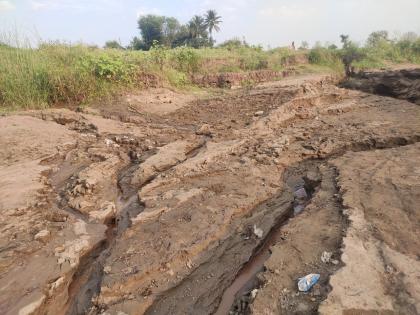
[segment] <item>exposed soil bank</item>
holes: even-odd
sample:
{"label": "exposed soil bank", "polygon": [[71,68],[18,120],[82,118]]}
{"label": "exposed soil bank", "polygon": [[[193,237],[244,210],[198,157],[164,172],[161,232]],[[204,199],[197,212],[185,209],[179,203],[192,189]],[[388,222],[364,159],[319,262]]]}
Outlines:
{"label": "exposed soil bank", "polygon": [[[153,104],[161,102],[162,110],[154,111],[143,104],[117,104],[97,110],[78,112],[63,110],[32,111],[0,118],[0,179],[0,237],[0,314],[213,314],[219,309],[220,313],[289,314],[311,314],[324,307],[351,312],[354,306],[340,289],[341,280],[334,282],[334,277],[347,272],[341,261],[341,247],[345,233],[343,260],[350,266],[359,259],[353,255],[346,256],[347,246],[346,195],[350,189],[364,191],[360,196],[368,226],[378,225],[378,232],[371,231],[374,238],[384,240],[389,248],[411,258],[416,241],[407,241],[407,234],[385,229],[383,223],[390,221],[401,230],[408,222],[403,215],[386,218],[398,209],[410,213],[410,229],[414,234],[417,211],[412,205],[420,201],[416,189],[419,161],[413,158],[420,136],[420,107],[405,101],[337,88],[329,77],[312,76],[285,79],[244,90],[230,91],[213,98],[189,100],[185,105],[175,101],[173,109],[166,97],[153,98]],[[383,289],[395,298],[383,299],[386,307],[369,305],[369,310],[418,311],[412,279],[414,273],[409,273],[402,260],[386,263],[398,271],[391,282],[383,282]],[[309,294],[297,294],[296,279],[312,272],[321,273],[321,280]],[[350,186],[364,178],[364,169],[372,180],[382,178],[378,185]],[[381,153],[361,152],[387,148],[387,160],[372,170]],[[394,160],[392,178],[380,166]],[[370,195],[373,191],[379,196],[382,192],[391,199],[385,204]],[[354,171],[344,163],[335,162],[353,156]],[[405,296],[396,298],[391,283],[396,283]],[[324,252],[331,253],[330,262],[320,261]],[[417,261],[411,259],[409,264],[417,271]],[[386,269],[376,269],[380,280]],[[307,193],[301,201],[302,187]],[[406,153],[409,144],[416,148]],[[401,183],[390,179],[402,177]]]}
{"label": "exposed soil bank", "polygon": [[347,88],[360,90],[369,93],[398,98],[399,99],[403,99],[420,105],[420,69],[412,69],[408,70],[383,71],[365,72],[359,72],[353,77],[349,78],[341,84],[342,87]]}

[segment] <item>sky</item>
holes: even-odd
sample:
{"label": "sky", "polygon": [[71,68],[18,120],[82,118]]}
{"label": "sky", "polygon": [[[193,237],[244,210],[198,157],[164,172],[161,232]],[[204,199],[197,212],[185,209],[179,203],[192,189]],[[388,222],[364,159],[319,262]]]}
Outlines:
{"label": "sky", "polygon": [[0,34],[15,32],[33,38],[39,38],[43,40],[57,40],[102,45],[108,40],[118,40],[124,45],[128,44],[133,36],[139,35],[137,20],[140,15],[155,14],[177,17],[183,24],[196,14],[202,14],[209,9],[215,9],[222,17],[221,31],[214,37],[219,43],[233,37],[244,37],[252,44],[260,44],[266,47],[274,47],[290,45],[293,40],[298,44],[305,40],[312,45],[318,41],[322,42],[339,43],[339,34],[349,34],[352,39],[361,43],[374,30],[388,30],[392,36],[413,30],[420,35],[420,0],[182,0],[176,1],[160,0],[0,0]]}

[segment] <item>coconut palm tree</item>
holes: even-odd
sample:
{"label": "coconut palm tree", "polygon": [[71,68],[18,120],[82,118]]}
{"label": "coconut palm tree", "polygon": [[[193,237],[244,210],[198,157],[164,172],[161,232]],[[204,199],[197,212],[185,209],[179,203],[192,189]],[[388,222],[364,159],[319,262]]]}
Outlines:
{"label": "coconut palm tree", "polygon": [[212,38],[213,31],[219,32],[221,30],[220,29],[219,25],[222,23],[221,16],[218,16],[216,11],[214,10],[208,10],[205,15],[205,24],[210,34],[210,38],[213,43],[213,36]]}
{"label": "coconut palm tree", "polygon": [[204,18],[200,16],[196,15],[195,15],[188,24],[190,35],[192,39],[196,39],[202,37],[206,37],[206,24]]}

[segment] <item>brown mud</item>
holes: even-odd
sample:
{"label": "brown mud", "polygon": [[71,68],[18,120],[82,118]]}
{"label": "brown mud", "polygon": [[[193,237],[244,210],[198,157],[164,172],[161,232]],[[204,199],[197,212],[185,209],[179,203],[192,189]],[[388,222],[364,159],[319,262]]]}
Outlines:
{"label": "brown mud", "polygon": [[[418,259],[419,203],[420,108],[410,102],[336,87],[337,78],[313,75],[294,77],[207,97],[188,96],[161,89],[151,91],[150,102],[133,96],[119,103],[76,112],[63,109],[24,112],[0,118],[0,197],[0,314],[297,314],[329,314],[382,312],[414,314],[419,311]],[[320,281],[307,293],[297,292],[297,279],[310,273],[320,273]]]}

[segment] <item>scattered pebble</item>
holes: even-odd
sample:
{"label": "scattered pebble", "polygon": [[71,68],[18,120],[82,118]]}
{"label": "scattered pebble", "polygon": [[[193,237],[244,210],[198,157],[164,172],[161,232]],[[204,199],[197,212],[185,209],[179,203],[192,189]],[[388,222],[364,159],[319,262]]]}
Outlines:
{"label": "scattered pebble", "polygon": [[331,262],[332,254],[331,252],[324,251],[321,256],[321,261],[326,264],[330,263]]}
{"label": "scattered pebble", "polygon": [[35,235],[34,239],[39,241],[46,242],[50,236],[51,235],[50,231],[46,230],[43,230],[39,232]]}

